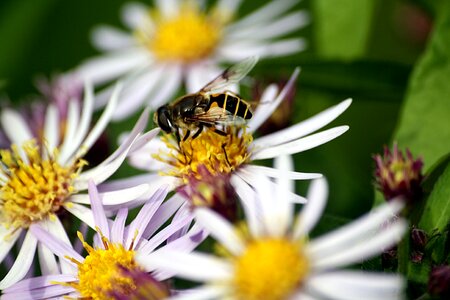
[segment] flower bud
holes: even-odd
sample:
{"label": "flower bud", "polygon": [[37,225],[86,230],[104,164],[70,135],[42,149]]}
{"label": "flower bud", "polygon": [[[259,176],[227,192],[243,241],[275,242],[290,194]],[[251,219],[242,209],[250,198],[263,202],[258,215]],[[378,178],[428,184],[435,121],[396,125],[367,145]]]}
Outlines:
{"label": "flower bud", "polygon": [[438,266],[433,268],[430,274],[428,285],[428,290],[431,295],[436,296],[442,297],[442,299],[450,297],[450,266],[446,265],[441,265],[443,266]]}
{"label": "flower bud", "polygon": [[409,203],[415,202],[421,198],[422,194],[422,190],[421,185],[423,177],[422,172],[423,163],[421,159],[414,159],[410,151],[406,148],[406,157],[398,148],[397,144],[394,144],[394,148],[392,152],[386,147],[383,156],[375,154],[374,159],[376,163],[375,177],[376,183],[376,187],[383,193],[386,200],[387,200],[397,197],[403,197]]}

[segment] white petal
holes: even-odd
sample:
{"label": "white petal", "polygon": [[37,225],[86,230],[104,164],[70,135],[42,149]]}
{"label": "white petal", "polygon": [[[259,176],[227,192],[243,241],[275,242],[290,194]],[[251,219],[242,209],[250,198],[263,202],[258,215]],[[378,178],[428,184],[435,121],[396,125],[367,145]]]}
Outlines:
{"label": "white petal", "polygon": [[60,153],[58,157],[58,161],[61,165],[64,161],[60,158],[64,158],[64,160],[70,155],[69,152],[71,153],[73,148],[72,147],[75,136],[79,127],[80,108],[78,100],[74,99],[69,100],[67,118],[66,128],[63,140],[61,145],[59,149]]}
{"label": "white petal", "polygon": [[195,209],[195,214],[197,222],[210,232],[210,235],[214,237],[217,241],[234,255],[238,256],[243,253],[244,247],[244,242],[241,237],[237,236],[235,229],[232,224],[216,213],[211,210],[202,208]]}
{"label": "white petal", "polygon": [[94,220],[96,227],[100,230],[96,230],[100,240],[102,233],[109,241],[110,237],[110,231],[107,216],[106,218],[105,212],[103,206],[102,200],[99,194],[96,186],[92,180],[89,180],[88,184],[88,188],[89,194],[91,198],[91,207],[93,214]]}
{"label": "white petal", "polygon": [[242,1],[243,0],[218,0],[215,9],[222,14],[229,15],[234,15],[239,7]]}
{"label": "white petal", "polygon": [[11,229],[7,229],[2,225],[0,225],[0,262],[2,262],[5,257],[8,253],[19,237],[21,232],[22,232],[22,229],[17,229],[15,232],[11,233]]}
{"label": "white petal", "polygon": [[221,70],[215,62],[208,61],[204,61],[191,65],[188,70],[186,78],[186,87],[188,93],[194,93],[198,91],[202,88],[208,83],[215,78],[221,74]]}
{"label": "white petal", "polygon": [[403,299],[402,292],[405,286],[405,281],[401,276],[392,274],[372,273],[357,271],[337,271],[315,275],[309,278],[306,284],[308,289],[313,291],[325,298],[348,300],[353,300],[365,299],[370,300],[381,299]]}
{"label": "white petal", "polygon": [[132,70],[132,69],[141,67],[144,64],[149,64],[152,60],[151,56],[147,53],[145,49],[137,48],[128,49],[119,52],[119,51],[105,55],[89,59],[82,63],[76,71],[76,72],[80,78],[91,80],[96,85],[103,83],[116,78],[121,75]]}
{"label": "white petal", "polygon": [[288,201],[288,196],[291,192],[287,190],[280,192],[280,186],[272,182],[263,176],[258,176],[257,174],[253,174],[254,179],[254,183],[253,185],[257,194],[257,199],[255,199],[261,203],[261,221],[263,222],[264,230],[264,234],[269,236],[276,237],[284,236],[285,235],[290,224],[294,208],[292,203]]}
{"label": "white petal", "polygon": [[93,87],[89,82],[85,82],[84,98],[83,103],[83,107],[79,124],[77,129],[71,141],[66,142],[67,137],[65,137],[64,145],[67,143],[67,148],[62,149],[58,158],[58,162],[63,165],[64,165],[79,147],[86,135],[88,131],[93,111],[93,103],[94,99],[93,94]]}
{"label": "white petal", "polygon": [[[252,186],[254,186],[257,184],[258,178],[254,176],[254,174],[249,172],[246,168],[241,168],[238,172],[239,176],[247,182]],[[287,191],[288,200],[291,202],[296,203],[306,203],[307,199],[306,198],[296,194],[289,191]],[[278,189],[277,188],[277,184],[273,182],[268,180],[267,182],[266,180],[266,184],[274,190]]]}
{"label": "white petal", "polygon": [[153,171],[165,170],[169,165],[156,159],[151,155],[155,154],[162,153],[167,153],[171,150],[167,146],[159,137],[156,137],[144,146],[130,154],[128,161],[130,165],[140,170]]}
{"label": "white petal", "polygon": [[[101,193],[102,202],[104,206],[121,204],[129,202],[138,198],[148,191],[150,185],[146,184],[143,184],[132,187],[118,190],[109,192]],[[77,194],[71,196],[71,201],[75,203],[84,204],[90,204],[89,194]]]}
{"label": "white petal", "polygon": [[246,28],[246,27],[258,24],[265,24],[269,22],[273,19],[288,11],[291,8],[300,1],[298,0],[280,0],[276,1],[269,2],[265,5],[249,14],[249,15],[234,23],[228,27],[230,30],[234,28]]}
{"label": "white petal", "polygon": [[278,92],[278,88],[276,84],[271,84],[265,88],[261,97],[259,100],[259,104],[253,113],[253,117],[249,121],[247,124],[247,132],[253,132],[272,115],[273,112],[278,106],[285,97],[277,97]]}
{"label": "white petal", "polygon": [[365,240],[360,241],[356,244],[348,245],[346,249],[341,249],[340,251],[336,251],[332,254],[325,257],[321,257],[320,259],[313,259],[312,266],[315,269],[332,269],[359,262],[370,258],[393,246],[399,242],[408,227],[407,223],[403,220],[400,220],[385,230],[382,230],[374,236]]}
{"label": "white petal", "polygon": [[155,2],[156,6],[158,9],[159,13],[161,13],[164,18],[170,18],[175,16],[179,13],[182,13],[181,9],[180,11],[180,6],[181,4],[179,0],[156,0]]}
{"label": "white petal", "polygon": [[160,129],[159,128],[155,128],[150,131],[138,137],[136,141],[134,142],[132,147],[129,152],[129,153],[133,153],[133,152],[138,150],[147,145],[152,141],[154,137],[156,137],[160,131]]}
{"label": "white petal", "polygon": [[231,292],[227,286],[221,286],[217,285],[213,286],[208,286],[204,286],[197,288],[191,289],[181,292],[176,295],[169,298],[169,300],[200,300],[221,299],[230,299],[224,297]]}
{"label": "white petal", "polygon": [[350,105],[352,101],[351,99],[346,99],[348,100],[343,101],[337,105],[329,108],[321,112],[306,120],[301,122],[282,130],[270,134],[257,139],[254,142],[255,147],[259,147],[263,148],[288,142],[299,138],[307,135],[325,126],[331,122],[344,112]]}
{"label": "white petal", "polygon": [[148,104],[151,108],[155,109],[164,104],[168,102],[178,91],[182,82],[182,70],[181,66],[174,64],[175,65],[168,66],[166,70],[162,75],[159,82],[160,88],[159,90],[155,90],[155,92],[151,95],[151,99],[149,99]]}
{"label": "white petal", "polygon": [[112,226],[111,227],[111,242],[114,243],[118,243],[123,244],[124,242],[124,234],[125,224],[128,214],[128,209],[124,208],[118,211],[115,219]]}
{"label": "white petal", "polygon": [[350,128],[347,126],[339,126],[302,138],[283,144],[264,148],[262,149],[256,149],[252,158],[254,160],[272,158],[278,155],[287,154],[293,154],[305,151],[311,149],[328,142],[336,138],[346,132]]}
{"label": "white petal", "polygon": [[100,165],[80,174],[74,181],[74,188],[79,191],[87,189],[88,183],[89,180],[93,180],[95,184],[99,184],[108,179],[111,175],[115,173],[117,169],[121,166],[127,155],[129,148],[116,158],[116,159],[105,165]]}
{"label": "white petal", "polygon": [[152,218],[144,232],[143,237],[150,237],[176,212],[183,203],[185,203],[185,199],[180,195],[176,193],[162,204],[158,210],[158,213]]}
{"label": "white petal", "polygon": [[272,42],[266,46],[266,49],[264,57],[271,58],[276,57],[285,56],[297,53],[306,49],[308,45],[307,40],[300,38],[293,38],[291,39],[286,39],[275,42]]}
{"label": "white petal", "polygon": [[128,151],[130,150],[133,145],[133,143],[137,140],[139,135],[145,128],[147,124],[149,113],[148,109],[145,109],[134,126],[132,130],[125,140],[122,141],[116,151],[101,163],[101,165],[106,165],[117,159],[123,152]]}
{"label": "white petal", "polygon": [[206,281],[225,280],[230,279],[232,273],[231,265],[223,260],[211,255],[199,253],[185,253],[177,251],[157,251],[145,256],[138,253],[136,256],[136,261],[148,271],[159,269],[174,272],[179,277],[195,281]]}
{"label": "white petal", "polygon": [[149,8],[143,4],[138,2],[129,2],[125,3],[121,11],[122,15],[122,20],[124,24],[128,26],[128,28],[132,29],[136,29],[136,28],[141,26],[145,22],[149,21]]}
{"label": "white petal", "polygon": [[302,210],[298,216],[296,224],[293,231],[293,237],[296,239],[302,238],[300,237],[307,235],[316,224],[320,218],[326,205],[328,194],[328,186],[327,182],[325,178],[313,180],[308,191],[308,195],[307,196],[308,202]]}
{"label": "white petal", "polygon": [[104,130],[109,122],[112,115],[116,107],[119,95],[122,86],[119,82],[116,86],[108,104],[100,117],[90,132],[86,137],[80,146],[80,148],[75,156],[77,159],[85,155],[96,141],[101,134]]}
{"label": "white petal", "polygon": [[[71,247],[72,247],[71,243],[67,234],[59,218],[55,218],[54,220],[47,220],[40,222],[41,227],[44,222],[48,223],[47,227],[48,231],[54,236],[56,237],[62,242],[66,244]],[[77,270],[77,269],[73,264],[68,262],[65,260],[60,260],[61,273],[66,274],[76,274]]]}
{"label": "white petal", "polygon": [[68,203],[64,205],[64,208],[83,222],[87,224],[90,227],[95,230],[96,225],[95,224],[93,214],[91,210],[85,206],[73,203]]}
{"label": "white petal", "polygon": [[287,201],[289,192],[295,193],[295,181],[292,180],[285,175],[286,174],[294,170],[294,162],[292,156],[288,155],[282,155],[274,158],[274,167],[281,172],[282,175],[278,178],[276,178],[277,187],[276,194],[277,200],[272,199],[272,202],[277,202],[274,208],[277,212],[279,220],[279,234],[285,233],[291,225],[293,217],[294,211],[293,212],[294,207]]}
{"label": "white petal", "polygon": [[[51,250],[47,248],[44,244],[40,243],[38,243],[38,255],[40,268],[42,275],[45,275],[60,274],[60,270],[55,256]],[[49,222],[41,222],[41,226],[46,230],[49,231]]]}
{"label": "white petal", "polygon": [[21,146],[24,142],[32,139],[33,135],[29,128],[27,124],[20,114],[15,111],[11,109],[5,108],[1,114],[1,121],[4,132],[7,136],[11,143]]}
{"label": "white petal", "polygon": [[273,113],[283,100],[285,100],[287,95],[295,84],[295,82],[300,72],[300,68],[296,68],[289,80],[283,88],[281,92],[276,97],[278,89],[276,85],[271,85],[265,89],[260,101],[261,101],[254,113],[253,118],[249,121],[248,126],[249,132],[253,132],[257,130]]}
{"label": "white petal", "polygon": [[45,117],[44,134],[45,141],[47,142],[47,146],[50,152],[51,152],[56,148],[59,143],[59,134],[60,136],[59,129],[60,127],[58,113],[57,108],[53,105],[50,104],[47,109]]}
{"label": "white petal", "polygon": [[133,114],[146,104],[143,104],[150,99],[156,90],[160,89],[160,86],[166,84],[160,80],[164,75],[165,69],[163,65],[159,64],[155,64],[153,67],[145,69],[142,73],[132,77],[127,78],[125,88],[121,98],[122,100],[119,104],[113,116],[113,120],[121,120]]}
{"label": "white petal", "polygon": [[[169,241],[169,238],[190,224],[193,218],[192,214],[184,218],[179,218],[173,221],[152,237],[146,244],[139,248],[139,252],[149,253],[155,250],[157,247],[162,245],[166,240],[168,244],[172,244],[174,242]],[[178,251],[181,249],[174,248]],[[174,239],[175,242],[178,239]],[[161,250],[164,246],[160,248]]]}
{"label": "white petal", "polygon": [[291,180],[307,180],[321,178],[323,175],[319,173],[306,173],[291,171],[281,171],[274,168],[270,167],[255,165],[246,165],[245,167],[249,172],[254,173],[259,173],[271,178],[280,178],[284,177]]}
{"label": "white petal", "polygon": [[245,213],[246,219],[251,235],[256,237],[261,235],[263,233],[263,229],[259,221],[259,216],[261,208],[259,201],[256,201],[256,192],[250,186],[250,185],[241,178],[238,174],[232,176],[230,181],[236,192],[241,200],[242,206]]}
{"label": "white petal", "polygon": [[372,212],[338,229],[323,235],[311,241],[308,246],[311,252],[316,256],[328,256],[329,251],[334,252],[343,247],[347,247],[355,243],[356,240],[366,238],[368,234],[372,234],[374,231],[379,229],[382,224],[395,217],[396,214],[400,212],[404,205],[401,201],[392,201],[377,208]]}
{"label": "white petal", "polygon": [[26,275],[29,270],[33,260],[36,250],[37,244],[37,240],[30,231],[28,231],[22,244],[18,255],[13,266],[8,272],[4,278],[0,282],[0,289],[4,289],[12,285],[22,279]]}
{"label": "white petal", "polygon": [[232,40],[241,39],[246,40],[250,39],[257,40],[270,39],[279,37],[285,35],[302,27],[309,23],[309,17],[308,13],[302,11],[298,11],[285,16],[275,21],[261,25],[257,24],[253,26],[234,30],[227,32],[226,39]]}
{"label": "white petal", "polygon": [[130,47],[134,45],[136,41],[131,35],[123,31],[110,26],[102,25],[97,27],[93,30],[91,38],[93,46],[102,51],[120,50],[121,49]]}

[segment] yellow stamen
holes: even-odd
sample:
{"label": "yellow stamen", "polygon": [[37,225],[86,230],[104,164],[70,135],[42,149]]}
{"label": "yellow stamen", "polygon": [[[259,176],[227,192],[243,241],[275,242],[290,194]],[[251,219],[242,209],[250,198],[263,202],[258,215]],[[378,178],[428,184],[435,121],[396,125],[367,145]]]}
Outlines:
{"label": "yellow stamen", "polygon": [[175,60],[185,62],[189,62],[205,58],[213,53],[222,36],[221,30],[222,26],[221,20],[211,16],[209,17],[201,11],[197,4],[192,1],[187,1],[180,10],[180,13],[169,18],[156,13],[153,14],[152,18],[155,22],[152,32],[148,32],[148,29],[142,27],[137,33],[137,38],[142,43],[160,60]]}
{"label": "yellow stamen", "polygon": [[235,270],[233,282],[235,289],[236,298],[250,300],[264,299],[271,300],[288,299],[301,284],[307,275],[309,270],[308,260],[302,251],[301,244],[284,239],[267,238],[250,242],[242,256],[236,258],[235,265]]}
{"label": "yellow stamen", "polygon": [[248,160],[250,156],[249,146],[252,141],[252,135],[235,130],[230,129],[225,137],[207,129],[196,138],[180,142],[180,146],[176,143],[171,135],[166,135],[161,138],[171,150],[166,153],[161,153],[154,155],[154,158],[173,166],[172,170],[163,174],[183,178],[187,184],[187,177],[194,174],[199,180],[201,176],[198,171],[200,166],[204,165],[208,169],[211,174],[226,173],[231,173]]}
{"label": "yellow stamen", "polygon": [[97,230],[101,236],[101,240],[104,248],[94,248],[85,242],[82,234],[78,231],[78,236],[82,243],[88,254],[83,262],[77,262],[74,258],[69,258],[77,264],[78,270],[78,281],[66,283],[56,282],[57,284],[70,286],[74,288],[81,294],[82,298],[97,300],[104,299],[113,299],[111,294],[114,290],[129,291],[136,289],[136,285],[131,277],[124,276],[119,266],[128,270],[142,270],[134,260],[135,253],[133,250],[125,249],[122,244],[114,244],[105,237],[97,227]]}
{"label": "yellow stamen", "polygon": [[[1,186],[0,190],[2,195],[0,205],[0,221],[6,228],[28,228],[33,222],[41,220],[48,217],[52,218],[70,194],[74,193],[73,181],[78,175],[82,168],[87,162],[79,160],[69,166],[62,166],[57,162],[58,154],[56,150],[51,155],[45,148],[41,149],[37,146],[35,141],[33,140],[27,142],[20,148],[13,144],[10,150],[0,150],[1,159],[4,179],[0,181]],[[24,160],[21,155],[23,155],[27,158]]]}

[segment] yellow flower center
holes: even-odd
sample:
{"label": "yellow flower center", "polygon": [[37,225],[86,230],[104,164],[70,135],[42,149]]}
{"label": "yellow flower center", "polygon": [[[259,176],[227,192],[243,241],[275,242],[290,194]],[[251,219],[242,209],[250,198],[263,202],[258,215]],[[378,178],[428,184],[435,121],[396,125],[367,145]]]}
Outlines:
{"label": "yellow flower center", "polygon": [[134,259],[135,252],[131,249],[126,249],[120,244],[114,244],[108,240],[105,236],[101,235],[102,242],[104,247],[95,249],[85,242],[82,234],[78,231],[78,236],[82,243],[88,254],[83,263],[81,263],[72,258],[67,257],[72,261],[78,265],[78,282],[63,283],[55,282],[59,284],[71,286],[77,290],[81,295],[83,299],[91,299],[95,300],[108,299],[113,299],[112,294],[113,291],[134,291],[136,288],[133,278],[124,274],[121,269],[142,271]]}
{"label": "yellow flower center", "polygon": [[164,135],[162,139],[171,151],[157,154],[153,157],[174,167],[171,170],[163,174],[182,178],[187,184],[187,178],[192,175],[201,180],[201,174],[198,167],[205,166],[212,175],[223,173],[227,174],[232,172],[247,161],[250,156],[249,146],[253,139],[251,134],[248,134],[244,131],[234,130],[230,128],[225,136],[220,135],[210,130],[203,131],[199,136],[194,139],[190,138],[185,141],[181,141],[179,145],[175,141],[172,135]]}
{"label": "yellow flower center", "polygon": [[36,141],[32,140],[23,144],[22,148],[12,145],[11,150],[0,150],[2,166],[2,175],[0,179],[0,190],[2,195],[0,205],[0,222],[7,228],[28,228],[32,223],[54,215],[60,208],[67,197],[74,192],[73,181],[78,175],[82,167],[87,163],[81,159],[72,165],[65,167],[58,164],[57,159],[57,150],[52,154],[36,145]]}
{"label": "yellow flower center", "polygon": [[164,17],[156,13],[154,18],[155,22],[155,26],[151,33],[147,33],[143,27],[137,33],[138,39],[160,60],[172,60],[181,61],[186,63],[206,58],[213,53],[222,36],[221,31],[222,26],[221,22],[211,16],[209,17],[201,11],[197,5],[191,1],[184,4],[180,11],[180,13],[170,18]]}
{"label": "yellow flower center", "polygon": [[234,286],[237,299],[254,300],[264,299],[269,300],[288,299],[301,284],[307,275],[309,270],[308,260],[303,253],[301,248],[301,244],[283,239],[271,239],[269,238],[250,242],[242,256],[238,257],[235,262]]}

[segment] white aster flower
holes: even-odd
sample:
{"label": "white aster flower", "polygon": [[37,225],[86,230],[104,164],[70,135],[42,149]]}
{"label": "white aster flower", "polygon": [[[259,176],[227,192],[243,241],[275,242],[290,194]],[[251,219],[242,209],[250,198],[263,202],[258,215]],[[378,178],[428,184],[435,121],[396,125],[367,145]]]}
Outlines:
{"label": "white aster flower", "polygon": [[[139,3],[129,3],[123,9],[123,21],[131,32],[127,32],[107,26],[101,26],[94,31],[93,38],[94,45],[106,54],[87,60],[75,72],[99,84],[124,76],[127,82],[122,99],[112,119],[120,120],[134,113],[141,107],[148,105],[154,109],[165,103],[175,95],[184,81],[187,92],[198,91],[207,80],[219,74],[219,63],[234,63],[250,56],[269,57],[277,57],[292,54],[305,48],[304,40],[298,37],[281,39],[285,35],[293,32],[304,26],[308,21],[308,15],[301,11],[289,12],[300,0],[279,0],[270,2],[239,20],[233,21],[241,0],[218,0],[207,10],[203,1],[155,0],[155,6],[151,8]],[[102,107],[105,97],[99,96],[97,104]],[[106,89],[103,96],[110,92]]]}
{"label": "white aster flower", "polygon": [[[89,225],[94,226],[91,210],[81,204],[89,204],[89,196],[82,192],[87,189],[88,180],[92,178],[96,184],[103,182],[119,168],[134,143],[146,141],[156,134],[158,130],[139,137],[147,122],[147,112],[140,118],[130,135],[116,151],[98,166],[86,171],[81,171],[87,163],[83,157],[106,127],[117,104],[120,87],[117,86],[108,104],[96,124],[89,131],[93,110],[93,102],[94,98],[91,87],[87,86],[81,110],[79,100],[69,101],[65,125],[61,126],[56,105],[52,103],[47,107],[43,129],[36,130],[42,132],[43,138],[33,137],[32,131],[20,114],[10,109],[6,109],[1,112],[0,120],[5,133],[13,145],[10,150],[1,150],[0,183],[1,196],[0,207],[0,262],[9,253],[14,244],[18,243],[19,252],[12,267],[7,274],[0,282],[0,289],[4,289],[24,277],[30,268],[37,248],[42,274],[53,274],[59,267],[53,254],[39,242],[29,229],[31,225],[42,226],[69,244],[69,239],[57,215],[65,209]],[[141,196],[147,189],[147,185],[141,185],[103,194],[104,203],[108,205],[120,205]]]}
{"label": "white aster flower", "polygon": [[36,237],[70,267],[64,271],[38,277],[25,279],[4,290],[3,299],[60,299],[64,296],[68,296],[72,299],[113,299],[113,292],[130,296],[140,288],[140,279],[127,275],[136,272],[142,276],[150,276],[150,280],[145,280],[144,284],[152,284],[148,299],[159,299],[160,294],[168,296],[169,291],[157,282],[171,277],[173,273],[163,272],[155,272],[147,275],[135,259],[136,255],[152,255],[153,251],[157,248],[161,251],[171,250],[190,251],[198,245],[206,236],[205,231],[194,225],[190,231],[165,245],[165,241],[192,220],[192,216],[186,216],[158,231],[179,207],[181,202],[168,204],[163,202],[167,194],[167,189],[163,188],[157,191],[140,210],[132,222],[125,226],[129,210],[125,208],[120,209],[114,221],[107,219],[102,203],[101,197],[98,193],[94,184],[89,182],[89,191],[97,234],[94,238],[93,247],[86,243],[83,236],[79,231],[78,236],[87,252],[87,256],[83,257],[73,248],[64,241],[35,225],[31,225],[30,229]]}
{"label": "white aster flower", "polygon": [[149,270],[158,268],[177,273],[179,277],[203,283],[204,285],[181,293],[170,299],[243,299],[248,300],[269,299],[401,299],[405,280],[399,275],[367,272],[356,270],[341,270],[342,267],[363,261],[396,244],[401,238],[407,227],[406,221],[395,216],[403,208],[401,202],[395,200],[376,209],[371,213],[343,227],[314,239],[309,240],[308,235],[321,216],[327,197],[327,187],[325,179],[318,179],[313,182],[308,193],[308,202],[294,220],[294,205],[286,200],[287,189],[273,190],[262,176],[256,187],[256,191],[249,189],[246,196],[253,200],[253,207],[246,210],[247,233],[240,231],[213,211],[203,208],[195,209],[196,221],[205,227],[227,253],[221,257],[199,252],[183,253],[176,251],[155,253],[151,256],[139,256],[137,260]]}
{"label": "white aster flower", "polygon": [[[254,175],[261,174],[271,178],[278,178],[282,175],[294,180],[304,180],[322,177],[317,173],[304,173],[293,171],[293,165],[284,170],[253,164],[257,160],[270,159],[283,154],[290,155],[311,149],[334,139],[348,130],[348,126],[339,126],[316,133],[312,133],[329,124],[349,107],[351,100],[346,100],[304,121],[270,134],[253,139],[252,133],[270,116],[292,87],[298,74],[297,69],[280,93],[276,85],[271,85],[266,88],[260,101],[262,104],[254,111],[253,116],[249,121],[245,130],[236,130],[233,126],[225,137],[210,130],[204,130],[198,137],[177,143],[173,135],[165,135],[161,138],[155,138],[141,148],[135,148],[129,156],[129,163],[138,169],[147,170],[151,173],[128,179],[125,184],[135,184],[149,181],[155,190],[162,184],[169,184],[174,188],[187,183],[189,177],[195,175],[200,180],[202,175],[199,170],[203,164],[211,174],[230,174],[235,191],[240,195],[247,185],[253,186],[259,178]],[[294,202],[304,203],[306,199],[289,191],[289,199]],[[267,181],[273,187],[277,185],[273,181]],[[241,197],[242,202],[245,198]]]}

